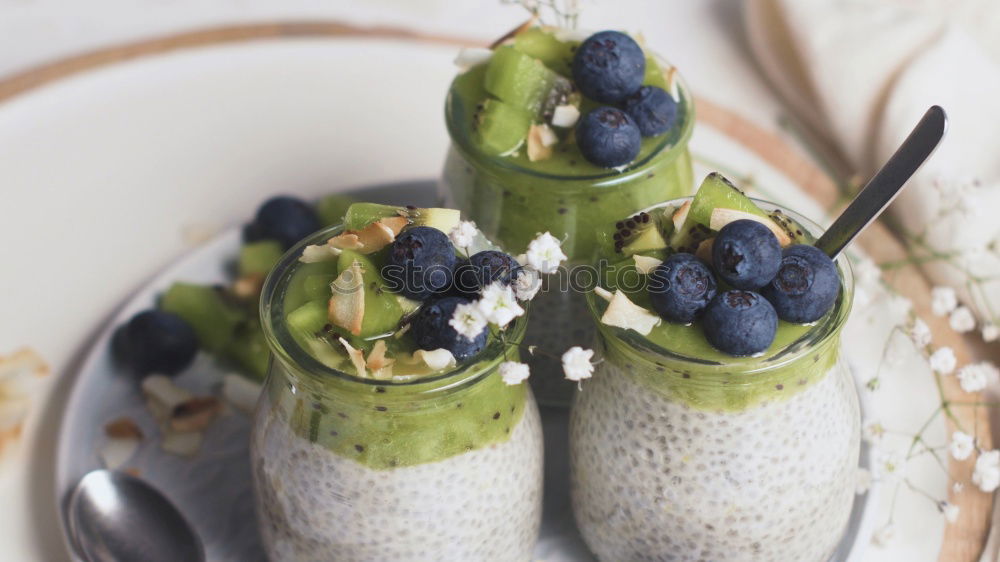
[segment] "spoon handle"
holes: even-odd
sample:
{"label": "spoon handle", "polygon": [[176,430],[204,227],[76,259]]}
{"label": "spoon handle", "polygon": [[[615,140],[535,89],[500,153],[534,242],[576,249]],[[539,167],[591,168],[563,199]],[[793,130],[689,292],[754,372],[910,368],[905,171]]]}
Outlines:
{"label": "spoon handle", "polygon": [[879,216],[898,194],[907,181],[933,152],[938,145],[947,128],[947,116],[940,106],[935,105],[930,107],[898,149],[868,182],[851,203],[814,245],[833,259],[866,227]]}

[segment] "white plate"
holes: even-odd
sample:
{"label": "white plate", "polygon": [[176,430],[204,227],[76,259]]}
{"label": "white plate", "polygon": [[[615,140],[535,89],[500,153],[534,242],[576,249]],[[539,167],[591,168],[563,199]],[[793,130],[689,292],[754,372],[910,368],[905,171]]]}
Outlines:
{"label": "white plate", "polygon": [[[261,199],[277,191],[312,196],[361,185],[437,176],[447,142],[442,120],[444,93],[453,74],[454,48],[404,42],[351,39],[265,41],[182,51],[109,66],[55,83],[0,105],[0,192],[5,213],[0,225],[0,262],[6,265],[0,281],[5,317],[17,320],[0,323],[0,353],[26,343],[38,348],[63,376],[45,411],[29,428],[30,454],[0,477],[0,500],[9,507],[0,514],[0,538],[13,558],[53,560],[66,556],[57,546],[59,524],[51,485],[58,468],[57,493],[81,467],[54,459],[54,447],[67,447],[58,428],[105,418],[104,401],[81,402],[69,409],[64,402],[71,385],[76,394],[114,379],[92,356],[89,369],[80,369],[81,359],[105,349],[93,336],[128,296],[147,284],[150,274],[191,249],[182,234],[186,227],[219,231],[246,218]],[[785,179],[746,149],[715,131],[701,126],[691,143],[695,150],[759,180],[782,202],[808,215],[820,216],[820,210]],[[886,325],[853,320],[846,338],[862,365],[876,363]],[[938,551],[943,521],[917,504],[898,513],[925,517],[906,540],[913,555]],[[208,279],[221,272],[217,258],[235,249],[220,238],[199,252],[217,253],[191,272],[191,279]],[[885,394],[893,409],[913,417],[934,408],[915,407],[899,394]],[[931,477],[922,487],[941,493],[947,484]],[[71,462],[86,463],[94,454],[81,449]],[[153,285],[161,286],[169,279],[159,276]],[[868,543],[862,528],[859,549]],[[99,421],[89,429],[95,437]],[[10,270],[10,264],[31,264]]]}

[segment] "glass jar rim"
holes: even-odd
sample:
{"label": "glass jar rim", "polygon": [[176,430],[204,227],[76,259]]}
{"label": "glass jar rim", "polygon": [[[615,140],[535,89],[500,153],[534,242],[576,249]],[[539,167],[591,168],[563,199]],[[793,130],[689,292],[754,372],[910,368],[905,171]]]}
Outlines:
{"label": "glass jar rim", "polygon": [[[284,301],[289,283],[295,272],[302,264],[299,259],[306,245],[325,244],[328,239],[344,231],[344,225],[338,224],[321,229],[297,243],[284,254],[265,279],[261,293],[259,308],[260,321],[273,361],[280,361],[287,370],[316,379],[327,377],[356,384],[375,387],[410,388],[417,392],[437,392],[454,390],[468,386],[490,374],[498,364],[507,358],[507,346],[495,338],[490,338],[486,348],[479,355],[485,358],[469,363],[460,363],[442,373],[399,380],[366,378],[330,367],[302,348],[289,331],[285,319]],[[524,303],[525,313],[511,322],[507,329],[511,341],[520,342],[525,332],[529,311],[528,303]]]}
{"label": "glass jar rim", "polygon": [[[603,340],[611,345],[622,346],[643,357],[653,356],[667,361],[681,369],[685,366],[694,368],[747,375],[761,374],[782,369],[805,357],[812,351],[834,343],[845,323],[853,306],[854,280],[852,267],[845,251],[835,260],[840,276],[842,289],[831,311],[818,321],[805,333],[767,359],[735,358],[733,362],[721,362],[688,356],[653,343],[633,330],[625,330],[605,325],[600,320],[597,298],[593,291],[588,292],[586,299],[591,316]],[[756,198],[750,199],[766,210],[779,211],[793,220],[811,235],[817,236],[825,230],[813,221],[795,212],[771,202]],[[694,196],[685,196],[660,203],[642,210],[646,212],[692,200]]]}
{"label": "glass jar rim", "polygon": [[[654,53],[653,55],[663,68],[675,68],[674,78],[677,82],[677,90],[680,96],[677,106],[678,111],[677,118],[680,127],[674,126],[647,156],[621,169],[610,169],[603,173],[584,175],[568,175],[543,172],[516,164],[501,156],[492,156],[485,154],[474,146],[469,135],[464,133],[461,124],[457,122],[457,110],[453,108],[454,80],[450,86],[446,99],[445,110],[446,125],[452,145],[468,160],[473,162],[488,161],[505,170],[541,179],[568,181],[591,181],[596,182],[607,181],[615,185],[630,178],[644,173],[661,158],[676,159],[683,153],[692,134],[695,120],[694,100],[686,83],[674,66],[669,63],[662,57]],[[551,189],[559,189],[557,184]],[[469,71],[465,70],[457,76]]]}

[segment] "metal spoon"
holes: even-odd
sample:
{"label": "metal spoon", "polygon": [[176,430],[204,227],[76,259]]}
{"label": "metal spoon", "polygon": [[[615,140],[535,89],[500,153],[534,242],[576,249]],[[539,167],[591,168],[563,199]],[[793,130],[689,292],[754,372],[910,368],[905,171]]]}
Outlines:
{"label": "metal spoon", "polygon": [[159,492],[143,481],[121,472],[96,470],[84,476],[73,492],[68,507],[68,519],[70,535],[80,557],[89,562],[114,562],[140,560],[147,562],[204,561],[205,557],[201,540],[173,504]]}
{"label": "metal spoon", "polygon": [[814,245],[834,259],[860,232],[879,216],[898,194],[907,181],[933,152],[946,132],[947,126],[947,116],[940,106],[935,105],[930,107],[898,149],[883,166],[868,182],[862,190]]}

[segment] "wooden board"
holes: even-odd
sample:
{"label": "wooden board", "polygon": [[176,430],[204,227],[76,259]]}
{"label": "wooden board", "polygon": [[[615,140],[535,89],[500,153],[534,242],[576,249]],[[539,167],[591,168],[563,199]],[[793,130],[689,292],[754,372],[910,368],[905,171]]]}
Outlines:
{"label": "wooden board", "polygon": [[[307,22],[282,22],[213,28],[177,34],[96,50],[45,64],[0,80],[0,102],[44,85],[97,67],[176,50],[235,42],[308,37],[347,37],[358,36],[427,42],[460,46],[483,44],[466,38],[425,34],[403,29],[379,27],[360,27],[333,21],[311,21]],[[746,147],[799,185],[826,208],[836,208],[844,199],[835,182],[813,162],[780,138],[736,114],[699,97],[696,101],[698,121],[719,130]],[[989,530],[993,498],[967,485],[966,491],[951,498],[962,509],[958,523],[947,526],[939,561],[972,562],[978,560]],[[890,281],[896,290],[913,301],[915,310],[931,327],[937,343],[955,348],[960,364],[985,357],[988,351],[957,334],[948,327],[947,319],[933,316],[930,312],[930,284],[915,266],[896,269]],[[898,261],[907,257],[906,249],[885,225],[876,222],[860,239],[862,246],[876,262]],[[953,411],[964,427],[977,427],[980,445],[987,449],[993,447],[987,410],[980,408],[961,407]],[[951,460],[949,469],[952,475],[968,483],[974,464],[972,460],[961,462]],[[959,389],[956,376],[943,379],[946,396],[968,400],[968,396]]]}

